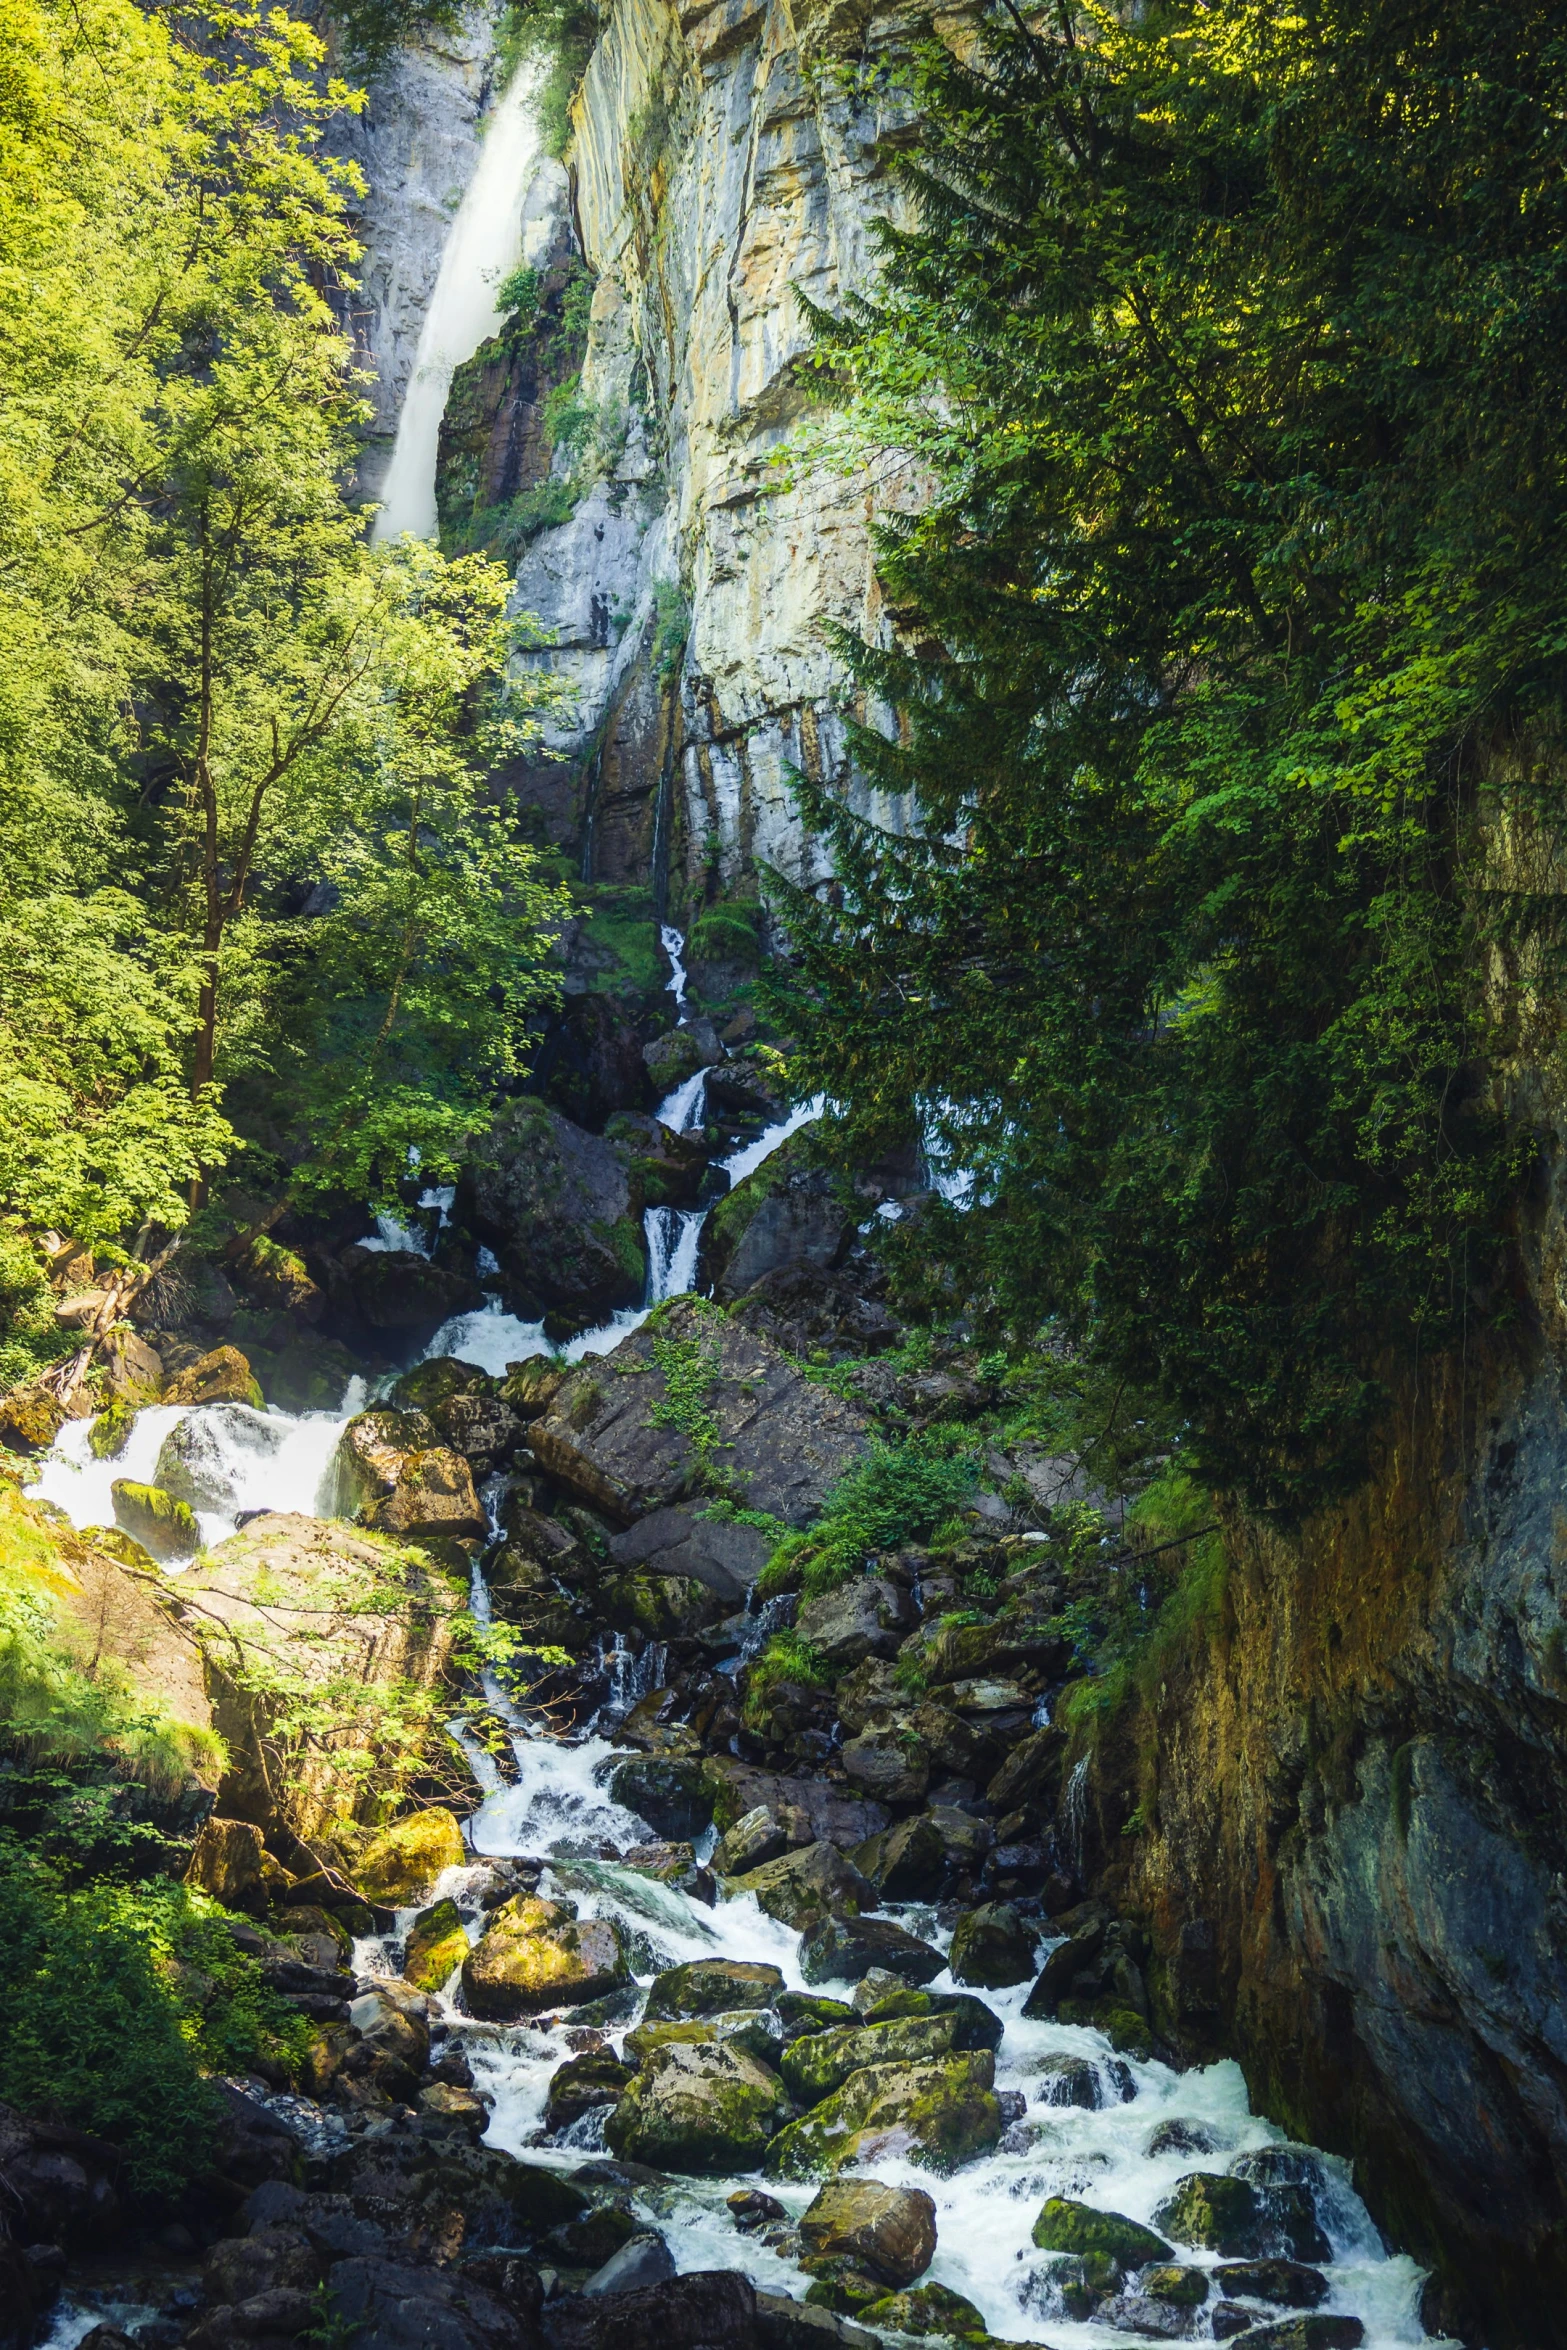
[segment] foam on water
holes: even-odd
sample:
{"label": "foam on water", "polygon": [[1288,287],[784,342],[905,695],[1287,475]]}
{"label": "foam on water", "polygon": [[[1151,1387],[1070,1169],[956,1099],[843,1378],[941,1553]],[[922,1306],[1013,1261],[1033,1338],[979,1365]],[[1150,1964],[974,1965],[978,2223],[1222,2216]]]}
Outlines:
{"label": "foam on water", "polygon": [[[1027,2097],[1026,2119],[1010,2127],[1001,2149],[944,2180],[895,2156],[869,2165],[871,2176],[931,2193],[937,2207],[938,2251],[924,2281],[944,2284],[978,2305],[995,2337],[1063,2350],[1107,2350],[1153,2337],[1065,2319],[1049,2284],[1053,2261],[1033,2248],[1029,2230],[1048,2195],[1072,2196],[1147,2224],[1183,2175],[1196,2167],[1226,2168],[1239,2153],[1287,2141],[1250,2109],[1240,2068],[1227,2062],[1180,2074],[1159,2063],[1117,2057],[1097,2031],[1022,2017],[1027,1985],[983,1995],[1005,2022],[995,2085]],[[664,1967],[712,1956],[775,1964],[790,1988],[802,1988],[798,1935],[761,1913],[751,1895],[710,1908],[595,1853],[604,1844],[623,1849],[648,1837],[646,1824],[610,1801],[604,1787],[619,1750],[594,1735],[574,1744],[532,1736],[518,1743],[519,1783],[490,1795],[470,1822],[474,1853],[549,1860],[540,1890],[621,1925],[640,1984]],[[598,2121],[552,2141],[541,2139],[550,2076],[570,2052],[560,2025],[474,2026],[455,2005],[456,1977],[439,2001],[447,2026],[463,2035],[476,2085],[493,2100],[488,2142],[568,2169],[602,2144]],[[1405,2256],[1387,2257],[1342,2163],[1320,2157],[1329,2182],[1319,2210],[1334,2253],[1324,2310],[1360,2316],[1369,2350],[1398,2350],[1425,2340],[1417,2314],[1422,2272]],[[664,2235],[680,2270],[739,2269],[764,2288],[802,2296],[810,2280],[791,2262],[737,2231],[725,2205],[741,2178],[672,2178],[636,2190],[642,2212]],[[1044,2061],[1062,2053],[1085,2058],[1096,2068],[1106,2102],[1094,2112],[1042,2103]],[[1210,2154],[1148,2152],[1159,2125],[1177,2119],[1208,2143]],[[767,2181],[768,2190],[797,2218],[816,2193],[814,2185]],[[930,1909],[907,1907],[887,1913],[945,1949]],[[361,1965],[386,1965],[397,1943],[361,1944]],[[1220,2256],[1180,2247],[1181,2262],[1213,2269]],[[458,1873],[439,1888],[463,1899]],[[954,1987],[943,1973],[932,1988]]]}

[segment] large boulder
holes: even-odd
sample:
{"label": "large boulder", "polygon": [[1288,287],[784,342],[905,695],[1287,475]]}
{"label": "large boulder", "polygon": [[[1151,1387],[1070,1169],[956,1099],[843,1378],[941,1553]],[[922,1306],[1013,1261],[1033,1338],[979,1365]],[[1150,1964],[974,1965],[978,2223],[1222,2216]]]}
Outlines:
{"label": "large boulder", "polygon": [[404,1976],[416,1989],[437,1994],[468,1956],[469,1943],[457,1904],[447,1898],[416,1914],[408,1935],[403,1964]]}
{"label": "large boulder", "polygon": [[873,2180],[834,2179],[822,2187],[799,2221],[800,2233],[810,2255],[819,2258],[849,2258],[871,2270],[894,2289],[910,2285],[928,2267],[936,2249],[937,2235],[934,2201],[922,2190],[889,2186]]}
{"label": "large boulder", "polygon": [[473,1232],[495,1252],[504,1274],[542,1308],[588,1323],[641,1300],[647,1273],[640,1187],[633,1180],[629,1146],[583,1131],[539,1099],[520,1097],[507,1104],[475,1147],[462,1194],[462,1211]]}
{"label": "large boulder", "polygon": [[1033,2243],[1043,2251],[1103,2258],[1124,2269],[1156,2261],[1169,2262],[1173,2257],[1171,2246],[1155,2231],[1116,2212],[1107,2211],[1072,2198],[1052,2197],[1044,2203],[1031,2229]]}
{"label": "large boulder", "polygon": [[420,1902],[429,1896],[443,1871],[463,1865],[468,1857],[456,1816],[445,1807],[433,1806],[397,1820],[371,1839],[359,1854],[354,1871],[355,1880],[368,1899],[396,1906]]}
{"label": "large boulder", "polygon": [[873,2066],[854,2073],[833,2095],[780,2132],[768,2150],[766,2167],[771,2176],[810,2178],[893,2157],[945,2175],[995,2148],[1003,2131],[1002,2111],[994,2092],[994,2056],[984,2049],[922,2063]]}
{"label": "large boulder", "polygon": [[706,1517],[699,1508],[658,1508],[610,1539],[609,1552],[617,1565],[651,1574],[693,1580],[728,1602],[743,1601],[772,1552],[773,1544],[762,1530],[730,1519]]}
{"label": "large boulder", "polygon": [[699,1282],[723,1299],[739,1297],[755,1283],[790,1266],[805,1266],[820,1274],[835,1265],[853,1240],[856,1214],[838,1198],[831,1175],[810,1163],[816,1139],[804,1128],[733,1188],[712,1212],[703,1230],[699,1260]]}
{"label": "large boulder", "polygon": [[411,1539],[441,1535],[456,1539],[478,1539],[487,1532],[487,1520],[477,1498],[469,1462],[459,1453],[441,1444],[434,1424],[423,1411],[380,1407],[354,1417],[343,1431],[335,1464],[339,1500],[377,1530]]}
{"label": "large boulder", "polygon": [[200,1542],[200,1528],[191,1505],[160,1487],[119,1478],[110,1485],[116,1523],[156,1560],[180,1560],[192,1556]]}
{"label": "large boulder", "polygon": [[939,1822],[926,1812],[900,1821],[891,1829],[866,1840],[852,1855],[856,1866],[874,1887],[880,1903],[934,1899],[950,1869],[948,1850]]}
{"label": "large boulder", "polygon": [[[255,1821],[286,1860],[291,1837],[308,1847],[351,1844],[435,1752],[445,1752],[441,1691],[464,1594],[422,1554],[339,1522],[268,1513],[204,1555],[167,1590],[166,1601],[202,1652],[215,1727],[229,1748],[218,1804],[225,1816]],[[393,1742],[386,1737],[388,1707],[394,1707],[402,1734]],[[319,1858],[300,1854],[295,1869],[319,1866]]]}
{"label": "large boulder", "polygon": [[928,1788],[931,1765],[930,1753],[913,1729],[890,1724],[873,1726],[843,1744],[840,1757],[846,1778],[859,1793],[898,1809],[919,1802]]}
{"label": "large boulder", "polygon": [[644,2022],[695,2020],[741,2010],[770,2006],[784,1987],[784,1977],[777,1967],[764,1963],[722,1959],[689,1961],[657,1976],[650,1989],[644,2013]]}
{"label": "large boulder", "polygon": [[547,1471],[622,1525],[717,1485],[743,1494],[747,1506],[800,1526],[818,1513],[828,1487],[869,1449],[869,1427],[860,1412],[811,1381],[767,1343],[745,1332],[698,1299],[684,1297],[622,1341],[612,1354],[577,1366],[530,1432],[533,1450]]}
{"label": "large boulder", "polygon": [[948,1959],[954,1982],[978,1988],[1001,1988],[1031,1980],[1035,1971],[1035,1939],[1016,1909],[1005,1903],[988,1903],[965,1911],[955,1929]]}
{"label": "large boulder", "polygon": [[821,1777],[792,1778],[763,1770],[722,1753],[708,1758],[703,1768],[704,1781],[712,1792],[712,1818],[723,1832],[748,1812],[764,1807],[777,1821],[789,1845],[828,1842],[847,1852],[891,1825],[891,1813],[883,1806],[856,1796],[840,1784]]}
{"label": "large boulder", "polygon": [[246,1357],[234,1346],[225,1345],[209,1352],[167,1381],[161,1401],[171,1405],[200,1406],[221,1403],[241,1403],[260,1408],[264,1398]]}
{"label": "large boulder", "polygon": [[1247,2180],[1224,2174],[1197,2172],[1181,2177],[1173,2194],[1162,2202],[1153,2216],[1160,2227],[1178,2243],[1219,2253],[1226,2258],[1246,2260],[1262,2250],[1263,2200]]}
{"label": "large boulder", "polygon": [[[760,2318],[761,2306],[773,2297],[758,2294],[748,2278],[736,2270],[686,2273],[642,2289],[609,2296],[558,2296],[549,2303],[545,2339],[549,2350],[805,2350],[815,2336],[768,2330]],[[872,2337],[861,2335],[857,2339],[871,2350]],[[820,2350],[833,2350],[832,2342],[823,2340]]]}
{"label": "large boulder", "polygon": [[890,1921],[872,1917],[829,1917],[806,1938],[800,1949],[800,1965],[805,1982],[813,1984],[835,1981],[856,1983],[876,1968],[916,1985],[926,1985],[945,1969],[946,1961],[936,1949]]}
{"label": "large boulder", "polygon": [[834,1665],[847,1670],[873,1655],[887,1660],[895,1656],[917,1617],[911,1595],[899,1585],[875,1575],[858,1575],[836,1589],[810,1601],[798,1612],[798,1633]]}
{"label": "large boulder", "polygon": [[677,2172],[708,2175],[753,2169],[790,2113],[789,2100],[778,2076],[732,2040],[702,2043],[672,2042],[653,2049],[605,2124],[606,2143],[621,2157]]}
{"label": "large boulder", "polygon": [[877,1906],[874,1890],[855,1867],[830,1844],[818,1843],[783,1854],[727,1881],[726,1890],[731,1896],[753,1894],[763,1912],[798,1931],[807,1931],[825,1917],[853,1914]]}
{"label": "large boulder", "polygon": [[334,1308],[349,1326],[348,1335],[365,1330],[398,1351],[422,1346],[449,1318],[478,1309],[484,1300],[480,1285],[462,1272],[412,1251],[368,1249],[351,1244],[333,1269],[331,1295]]}
{"label": "large boulder", "polygon": [[633,1758],[617,1765],[608,1781],[611,1800],[638,1815],[662,1838],[690,1837],[705,1828],[713,1816],[713,1796],[700,1763],[690,1758],[651,1756]]}
{"label": "large boulder", "polygon": [[853,2074],[868,2067],[931,2062],[955,2052],[957,2021],[952,2015],[934,2014],[927,2017],[900,2019],[857,2028],[835,2029],[807,2035],[793,2042],[780,2058],[781,2075],[797,2103],[812,2108],[837,2091]]}
{"label": "large boulder", "polygon": [[471,2013],[482,2018],[505,2021],[554,2009],[582,2005],[623,1987],[631,1978],[619,1928],[609,1920],[577,1921],[565,1905],[527,1894],[516,1896],[492,1913],[488,1927],[463,1964],[463,1992]]}

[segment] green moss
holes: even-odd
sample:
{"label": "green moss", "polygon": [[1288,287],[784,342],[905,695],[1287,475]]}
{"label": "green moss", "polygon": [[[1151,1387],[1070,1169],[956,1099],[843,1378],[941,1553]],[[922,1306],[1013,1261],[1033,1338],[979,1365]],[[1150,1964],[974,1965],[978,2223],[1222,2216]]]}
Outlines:
{"label": "green moss", "polygon": [[613,968],[589,971],[593,988],[657,996],[665,989],[667,978],[650,889],[613,886],[587,886],[577,892],[587,918],[583,944],[613,956]]}
{"label": "green moss", "polygon": [[89,1432],[89,1447],[94,1457],[100,1460],[117,1457],[122,1453],[131,1433],[137,1415],[135,1407],[123,1402],[115,1402],[97,1415]]}
{"label": "green moss", "polygon": [[940,2284],[928,2284],[875,2300],[861,2310],[865,2324],[911,2335],[936,2334],[960,2340],[984,2340],[989,2332],[983,2313],[963,2296]]}
{"label": "green moss", "polygon": [[761,967],[763,910],[757,902],[731,899],[706,908],[694,922],[687,936],[687,952],[689,960],[738,965],[751,971]]}
{"label": "green moss", "polygon": [[244,2071],[259,2061],[289,2071],[304,2059],[309,2027],[264,1986],[258,1966],[235,1948],[218,1905],[168,1880],[128,1886],[97,1883],[73,1892],[40,1860],[0,1835],[0,1995],[7,2026],[0,2038],[0,2098],[25,2112],[91,2131],[124,2148],[130,2184],[142,2192],[173,2194],[211,2162],[218,2115],[205,2075]]}
{"label": "green moss", "polygon": [[802,1587],[811,1596],[830,1590],[863,1571],[866,1557],[926,1539],[972,1495],[980,1471],[977,1458],[964,1450],[954,1431],[932,1431],[896,1444],[879,1444],[830,1489],[814,1527],[781,1543],[764,1569],[758,1587],[763,1596],[774,1590]]}
{"label": "green moss", "polygon": [[1154,2260],[1169,2261],[1173,2256],[1171,2246],[1155,2232],[1116,2212],[1102,2210],[1072,2199],[1056,2197],[1046,2200],[1031,2230],[1033,2244],[1043,2251],[1105,2257],[1132,2268]]}

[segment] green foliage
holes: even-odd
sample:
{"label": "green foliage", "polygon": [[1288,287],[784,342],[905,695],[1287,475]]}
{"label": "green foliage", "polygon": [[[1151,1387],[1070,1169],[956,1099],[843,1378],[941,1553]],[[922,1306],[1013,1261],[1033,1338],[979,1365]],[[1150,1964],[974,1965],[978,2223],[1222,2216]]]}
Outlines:
{"label": "green foliage", "polygon": [[433,35],[449,35],[459,29],[463,20],[460,0],[332,0],[330,15],[341,32],[348,55],[359,68],[374,71],[396,49],[426,41]]}
{"label": "green foliage", "polygon": [[773,1634],[747,1670],[743,1711],[748,1722],[754,1724],[766,1714],[774,1692],[780,1684],[793,1683],[816,1689],[831,1686],[835,1676],[826,1659],[814,1645],[790,1629]]}
{"label": "green foliage", "polygon": [[553,157],[563,156],[570,136],[570,107],[585,70],[598,30],[598,12],[591,0],[511,0],[496,43],[503,67],[509,71],[525,61],[537,61],[543,70],[535,106],[542,150]]}
{"label": "green foliage", "polygon": [[72,1341],[54,1321],[54,1298],[45,1272],[34,1251],[18,1229],[0,1224],[0,1392],[28,1381],[69,1350]]}
{"label": "green foliage", "polygon": [[722,1496],[730,1478],[718,1458],[724,1440],[708,1399],[720,1375],[718,1347],[703,1336],[681,1337],[653,1323],[650,1327],[652,1353],[665,1382],[665,1395],[649,1408],[647,1418],[652,1425],[674,1427],[684,1436],[693,1457],[693,1481],[699,1489]]}
{"label": "green foliage", "polygon": [[660,579],[654,584],[655,623],[651,654],[652,671],[662,686],[671,686],[679,676],[691,625],[691,609],[678,584]]}
{"label": "green foliage", "polygon": [[692,960],[736,964],[755,971],[762,962],[762,907],[752,900],[725,900],[704,909],[692,926],[686,943]]}
{"label": "green foliage", "polygon": [[863,1572],[876,1554],[926,1540],[966,1505],[978,1483],[979,1461],[961,1450],[954,1433],[930,1431],[896,1444],[879,1443],[829,1490],[821,1514],[809,1530],[792,1535],[777,1548],[758,1581],[759,1593],[800,1586],[811,1597],[834,1588]]}
{"label": "green foliage", "polygon": [[531,1018],[551,987],[538,939],[561,911],[482,789],[488,767],[537,740],[548,691],[509,670],[518,630],[503,619],[507,576],[476,558],[446,567],[429,549],[372,547],[344,494],[366,412],[336,294],[358,257],[349,219],[361,182],[332,151],[332,121],[361,101],[326,73],[324,45],[306,25],[257,6],[140,11],[130,0],[46,1],[12,13],[0,110],[8,163],[0,193],[0,1086],[0,1203],[94,1241],[177,1227],[244,1131],[311,1183],[381,1191],[413,1145],[439,1154],[515,1068]]}
{"label": "green foliage", "polygon": [[0,2098],[26,2113],[83,2128],[124,2148],[130,2185],[141,2192],[173,2195],[210,2161],[217,2111],[203,2076],[245,2069],[258,2059],[285,2064],[301,2060],[309,2028],[263,1984],[258,1966],[233,1946],[218,1907],[180,1885],[153,1881],[132,1887],[98,1884],[70,1892],[46,1864],[0,1833],[0,1995],[7,2021],[0,2043]]}
{"label": "green foliage", "polygon": [[841,904],[778,888],[800,959],[777,1016],[803,1043],[797,1078],[844,1103],[855,1142],[873,1146],[920,1104],[937,1154],[973,1176],[967,1213],[942,1205],[920,1221],[919,1245],[996,1326],[1026,1337],[1049,1315],[1112,1374],[1158,1390],[1204,1476],[1294,1509],[1355,1478],[1395,1360],[1444,1346],[1505,1293],[1496,1270],[1534,1139],[1503,1116],[1506,1056],[1556,1037],[1567,404],[1567,214],[1559,25],[1549,8],[1340,5],[1294,14],[1166,0],[1123,17],[1062,4],[957,59],[933,50],[920,68],[926,147],[904,166],[921,222],[883,235],[884,290],[819,327],[822,373],[851,398],[816,426],[818,449],[905,451],[938,485],[928,509],[885,525],[882,575],[906,622],[896,648],[847,647],[861,690],[905,714],[900,731],[855,734],[863,781],[917,799],[922,827],[893,839],[821,788],[801,786],[842,880]]}
{"label": "green foliage", "polygon": [[614,962],[592,971],[594,987],[658,996],[665,988],[667,973],[661,954],[651,888],[603,884],[578,886],[573,897],[587,917],[585,944],[591,949],[605,949]]}

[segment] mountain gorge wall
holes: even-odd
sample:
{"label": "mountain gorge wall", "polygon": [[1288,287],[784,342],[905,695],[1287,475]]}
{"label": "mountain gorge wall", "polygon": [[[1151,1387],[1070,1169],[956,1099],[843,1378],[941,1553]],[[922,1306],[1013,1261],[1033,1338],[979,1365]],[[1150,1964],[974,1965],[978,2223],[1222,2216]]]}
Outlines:
{"label": "mountain gorge wall", "polygon": [[1236,1515],[1225,1530],[1229,1569],[1200,1619],[1146,1662],[1135,1694],[1102,1735],[1085,1782],[1084,1872],[1146,1923],[1159,1956],[1160,2024],[1186,2053],[1239,2055],[1256,2101],[1300,2136],[1348,2153],[1378,2223],[1432,2269],[1426,2322],[1493,2350],[1560,2341],[1567,2268],[1567,1437],[1563,1174],[1558,1135],[1551,1195],[1524,1253],[1511,1343],[1478,1343],[1409,1379],[1388,1418],[1370,1480],[1353,1496],[1293,1529]]}

